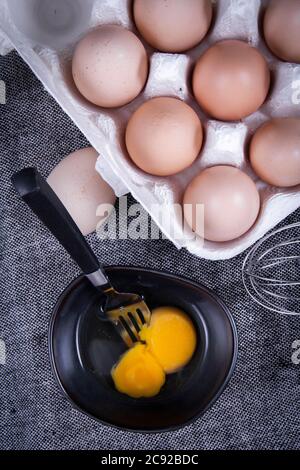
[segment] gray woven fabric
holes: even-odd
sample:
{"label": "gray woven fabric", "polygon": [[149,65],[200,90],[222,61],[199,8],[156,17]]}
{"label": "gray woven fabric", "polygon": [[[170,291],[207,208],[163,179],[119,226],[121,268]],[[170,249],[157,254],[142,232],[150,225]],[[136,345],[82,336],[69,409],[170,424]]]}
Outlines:
{"label": "gray woven fabric", "polygon": [[[241,267],[244,254],[230,261],[212,262],[198,259],[184,251],[178,251],[169,241],[98,241],[95,236],[90,236],[89,241],[100,259],[106,264],[129,264],[167,270],[203,283],[220,295],[232,311],[238,327],[240,346],[237,368],[233,377],[222,396],[204,416],[192,425],[176,432],[153,435],[135,434],[116,430],[102,425],[74,410],[61,394],[52,376],[47,351],[47,328],[51,311],[60,293],[79,271],[64,251],[16,196],[10,184],[11,173],[27,165],[36,165],[45,176],[62,157],[87,144],[86,140],[41,85],[15,52],[0,60],[0,78],[7,83],[7,105],[0,105],[1,211],[0,305],[0,344],[6,343],[6,365],[0,365],[0,449],[299,449],[300,418],[299,381],[300,366],[293,365],[291,358],[293,341],[300,338],[300,319],[273,315],[260,308],[249,299],[242,286]],[[299,210],[284,223],[299,220]]]}

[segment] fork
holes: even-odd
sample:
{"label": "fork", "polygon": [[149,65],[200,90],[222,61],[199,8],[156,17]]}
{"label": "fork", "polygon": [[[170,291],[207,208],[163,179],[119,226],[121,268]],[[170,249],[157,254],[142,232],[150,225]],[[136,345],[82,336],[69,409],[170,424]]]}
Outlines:
{"label": "fork", "polygon": [[139,340],[139,332],[143,326],[149,324],[151,313],[142,296],[132,293],[118,293],[111,284],[104,270],[79,229],[63,204],[47,182],[36,169],[30,167],[22,170],[12,176],[12,183],[21,197],[32,210],[62,245],[81,269],[87,278],[96,289],[105,295],[105,302],[102,311],[115,326],[126,345],[130,347]]}

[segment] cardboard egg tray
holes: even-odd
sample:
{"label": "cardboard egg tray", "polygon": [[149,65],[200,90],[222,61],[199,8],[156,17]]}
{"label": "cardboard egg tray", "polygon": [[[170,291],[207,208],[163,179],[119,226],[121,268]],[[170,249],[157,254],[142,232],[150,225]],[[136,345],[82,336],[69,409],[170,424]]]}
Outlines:
{"label": "cardboard egg tray", "polygon": [[[200,257],[214,260],[230,258],[242,252],[300,206],[300,187],[285,189],[272,187],[261,181],[253,172],[248,162],[247,148],[250,137],[262,123],[273,117],[300,117],[300,65],[281,62],[268,51],[260,32],[260,24],[265,2],[260,0],[219,0],[214,3],[214,18],[208,34],[200,45],[185,54],[170,54],[155,52],[139,35],[132,20],[131,1],[127,0],[0,0],[0,50],[5,52],[14,47],[51,94],[80,129],[100,155],[96,168],[120,196],[130,192],[150,214],[163,232],[179,248],[185,247],[192,253]],[[97,107],[86,101],[76,89],[72,79],[71,62],[74,47],[78,40],[92,28],[103,24],[118,24],[134,31],[143,42],[149,55],[150,71],[145,89],[133,102],[119,109],[110,110]],[[192,96],[191,87],[192,70],[196,60],[209,46],[222,39],[238,39],[246,41],[260,50],[268,61],[272,76],[272,86],[267,100],[258,111],[245,119],[237,122],[222,122],[213,120],[204,114]],[[124,142],[124,133],[128,119],[142,102],[156,96],[173,96],[182,99],[194,108],[203,123],[205,131],[205,142],[199,157],[192,166],[177,175],[165,178],[147,175],[134,166],[127,154]],[[180,204],[186,187],[193,177],[204,168],[220,164],[233,165],[245,171],[256,183],[261,195],[261,211],[255,224],[244,236],[230,242],[220,243],[204,241],[199,238],[187,236],[181,230],[181,216],[172,210],[173,204]],[[170,215],[174,223],[170,227]]]}

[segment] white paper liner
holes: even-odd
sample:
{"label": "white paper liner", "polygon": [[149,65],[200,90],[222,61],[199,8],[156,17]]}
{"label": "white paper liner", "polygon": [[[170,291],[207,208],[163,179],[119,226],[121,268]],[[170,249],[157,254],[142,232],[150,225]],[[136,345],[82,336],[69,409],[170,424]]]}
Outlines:
{"label": "white paper liner", "polygon": [[3,56],[7,55],[10,52],[14,49],[13,45],[11,43],[8,39],[6,35],[0,31],[0,55]]}
{"label": "white paper liner", "polygon": [[[120,24],[135,31],[130,14],[131,0],[0,0],[0,50],[8,50],[11,43],[49,91],[101,155],[95,168],[113,188],[118,196],[131,192],[152,216],[166,236],[179,248],[184,247],[197,256],[214,260],[231,258],[249,247],[269,230],[300,206],[300,188],[282,189],[271,187],[260,181],[250,168],[245,151],[245,143],[260,124],[272,117],[300,116],[300,65],[279,62],[268,50],[259,34],[258,20],[263,2],[259,0],[220,0],[214,4],[214,23],[204,42],[187,54],[166,54],[155,52],[145,44],[150,57],[150,70],[148,82],[143,93],[128,105],[118,110],[104,110],[89,103],[79,95],[72,81],[70,64],[74,46],[78,39],[92,27],[103,24]],[[217,243],[197,239],[191,240],[175,239],[166,222],[172,204],[181,202],[185,187],[201,169],[218,164],[230,164],[241,168],[255,180],[260,191],[262,206],[258,220],[247,234],[231,242]],[[206,48],[220,39],[242,39],[259,48],[268,60],[274,82],[270,96],[261,109],[241,122],[226,123],[207,119],[191,95],[190,78],[192,65]],[[175,96],[184,100],[194,108],[203,122],[206,132],[205,144],[200,156],[191,167],[177,175],[167,178],[163,178],[147,175],[134,166],[127,155],[123,137],[126,124],[133,111],[142,103],[153,96]],[[62,27],[59,33],[54,29],[51,19],[58,12]],[[179,217],[174,213],[174,231],[183,235]],[[166,217],[159,218],[153,209],[155,203],[164,208]],[[68,23],[69,17],[64,15],[72,3],[72,23]]]}

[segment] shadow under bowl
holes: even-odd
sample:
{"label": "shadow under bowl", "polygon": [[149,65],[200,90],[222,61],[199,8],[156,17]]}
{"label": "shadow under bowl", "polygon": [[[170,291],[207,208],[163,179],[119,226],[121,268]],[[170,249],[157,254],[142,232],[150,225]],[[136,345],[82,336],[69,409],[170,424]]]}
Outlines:
{"label": "shadow under bowl", "polygon": [[158,432],[174,430],[192,422],[209,408],[221,394],[232,374],[236,363],[238,344],[236,328],[232,316],[222,301],[205,287],[180,277],[161,272],[129,267],[107,267],[106,271],[113,285],[121,292],[135,292],[144,296],[147,303],[151,309],[160,306],[175,306],[186,312],[193,321],[197,334],[197,348],[190,362],[178,372],[167,376],[167,381],[156,397],[135,399],[120,393],[115,388],[109,372],[126,348],[112,324],[100,316],[100,306],[104,299],[90,284],[84,276],[80,276],[69,285],[59,299],[51,317],[49,332],[49,348],[52,367],[57,380],[64,393],[74,407],[105,424],[132,431],[147,432]]}

